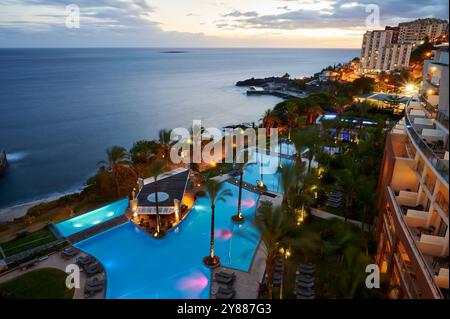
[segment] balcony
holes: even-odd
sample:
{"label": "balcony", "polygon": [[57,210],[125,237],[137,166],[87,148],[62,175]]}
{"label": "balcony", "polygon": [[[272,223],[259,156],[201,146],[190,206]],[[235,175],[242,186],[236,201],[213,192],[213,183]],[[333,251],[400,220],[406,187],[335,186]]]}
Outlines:
{"label": "balcony", "polygon": [[436,196],[435,203],[448,218],[449,215],[449,204],[448,200],[441,191],[439,191]]}
{"label": "balcony", "polygon": [[[407,106],[405,116],[405,126],[410,139],[421,152],[423,156],[437,172],[448,184],[449,180],[449,164],[445,157],[448,156],[448,151],[446,146],[444,145],[443,138],[438,136],[436,128],[427,128],[427,125],[415,123],[416,118],[430,119],[420,113],[420,110],[414,109],[410,109],[408,104]],[[423,134],[425,129],[425,135]]]}
{"label": "balcony", "polygon": [[[401,241],[406,250],[408,257],[411,261],[405,264],[403,257],[397,259],[401,267],[405,267],[410,264],[407,274],[413,274],[413,282],[409,281],[408,275],[404,278],[408,284],[409,288],[409,294],[416,294],[423,293],[425,298],[443,298],[442,292],[437,285],[434,277],[438,270],[437,267],[442,267],[436,264],[433,256],[437,255],[445,238],[426,234],[430,231],[420,226],[416,227],[407,224],[407,220],[411,223],[411,218],[422,219],[426,217],[427,212],[417,210],[414,212],[412,208],[406,209],[406,217],[400,203],[405,204],[405,200],[411,204],[415,204],[413,196],[412,192],[402,193],[396,196],[391,187],[387,186],[387,194],[392,207],[391,212],[395,224],[396,234]],[[418,282],[422,282],[420,291],[417,285]],[[434,254],[426,254],[431,251]],[[410,198],[409,202],[407,199],[408,195]]]}

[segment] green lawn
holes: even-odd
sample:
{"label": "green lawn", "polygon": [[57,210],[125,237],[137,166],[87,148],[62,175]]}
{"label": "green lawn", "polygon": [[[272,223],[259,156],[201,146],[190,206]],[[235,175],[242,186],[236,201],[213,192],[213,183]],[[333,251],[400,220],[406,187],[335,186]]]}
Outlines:
{"label": "green lawn", "polygon": [[1,244],[0,245],[4,252],[7,257],[32,248],[57,240],[53,234],[47,226],[46,228],[29,234],[21,238],[15,239],[11,241]]}
{"label": "green lawn", "polygon": [[45,268],[32,271],[20,276],[0,285],[0,289],[9,293],[9,297],[17,299],[72,299],[74,293],[74,289],[68,290],[65,285],[67,274],[61,270],[50,268]]}

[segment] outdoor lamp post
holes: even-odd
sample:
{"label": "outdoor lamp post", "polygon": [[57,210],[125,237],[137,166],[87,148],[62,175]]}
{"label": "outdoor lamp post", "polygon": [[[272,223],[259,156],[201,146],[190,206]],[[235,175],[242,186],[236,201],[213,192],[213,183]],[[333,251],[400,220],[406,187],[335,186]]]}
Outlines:
{"label": "outdoor lamp post", "polygon": [[285,263],[291,255],[291,250],[288,248],[281,247],[280,250],[280,254],[281,254],[283,259],[282,260],[281,278],[280,287],[280,299],[283,299],[284,282],[285,264]]}

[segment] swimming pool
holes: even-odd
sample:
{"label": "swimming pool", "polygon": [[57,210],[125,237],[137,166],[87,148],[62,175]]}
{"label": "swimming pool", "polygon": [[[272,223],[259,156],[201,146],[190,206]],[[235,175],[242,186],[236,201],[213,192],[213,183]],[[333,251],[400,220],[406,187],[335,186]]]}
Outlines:
{"label": "swimming pool", "polygon": [[[106,298],[131,298],[135,299],[156,298],[182,299],[189,298],[209,298],[210,288],[211,270],[203,265],[202,260],[209,253],[210,223],[211,214],[208,199],[200,197],[187,217],[179,226],[171,230],[163,240],[155,240],[133,223],[129,222],[85,240],[75,245],[82,250],[96,257],[104,265],[107,275],[107,283]],[[259,240],[259,234],[251,222],[255,212],[258,195],[243,189],[242,198],[242,213],[247,220],[244,224],[237,225],[231,222],[231,216],[236,213],[237,207],[238,187],[225,181],[224,189],[229,189],[233,195],[224,202],[217,202],[216,207],[216,221],[215,254],[220,257],[223,266],[245,271],[249,271]]]}
{"label": "swimming pool", "polygon": [[128,200],[129,199],[125,198],[95,210],[55,224],[56,227],[61,233],[64,237],[67,237],[84,230],[96,225],[107,221],[111,219],[119,216],[124,214],[128,206]]}
{"label": "swimming pool", "polygon": [[[263,164],[262,167],[263,174],[262,179],[264,183],[269,191],[281,193],[283,191],[280,182],[281,178],[281,174],[278,170],[280,159],[278,156],[263,154],[261,159],[261,154],[256,152],[254,156],[256,163],[250,163],[245,166],[244,170],[243,181],[248,184],[257,185],[256,181],[261,180],[261,160]],[[286,158],[282,157],[281,162],[282,166],[286,166],[292,164],[293,160]],[[275,174],[272,170],[276,170]]]}

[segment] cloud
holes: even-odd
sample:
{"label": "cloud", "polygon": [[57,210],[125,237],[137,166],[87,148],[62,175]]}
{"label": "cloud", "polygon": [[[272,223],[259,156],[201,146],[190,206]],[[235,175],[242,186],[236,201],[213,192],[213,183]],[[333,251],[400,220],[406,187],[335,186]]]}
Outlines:
{"label": "cloud", "polygon": [[258,15],[259,14],[255,11],[242,12],[237,10],[235,10],[231,12],[226,14],[222,15],[222,17],[232,17],[236,18],[243,17],[257,17]]}
{"label": "cloud", "polygon": [[[362,0],[357,2],[338,0],[333,2],[329,2],[329,7],[320,7],[319,4],[323,5],[324,1],[312,0],[312,5],[286,12],[248,17],[243,17],[239,19],[231,21],[218,21],[217,28],[240,29],[263,29],[292,30],[318,28],[363,29],[368,29],[365,24],[366,18],[369,14],[366,10],[366,5],[375,2],[372,0]],[[433,17],[448,18],[448,2],[445,0],[427,0],[425,4],[423,0],[412,0],[407,2],[399,0],[384,0],[380,5],[380,19],[382,24],[396,24],[400,22],[426,17]],[[291,2],[291,0],[281,0],[285,2]]]}

